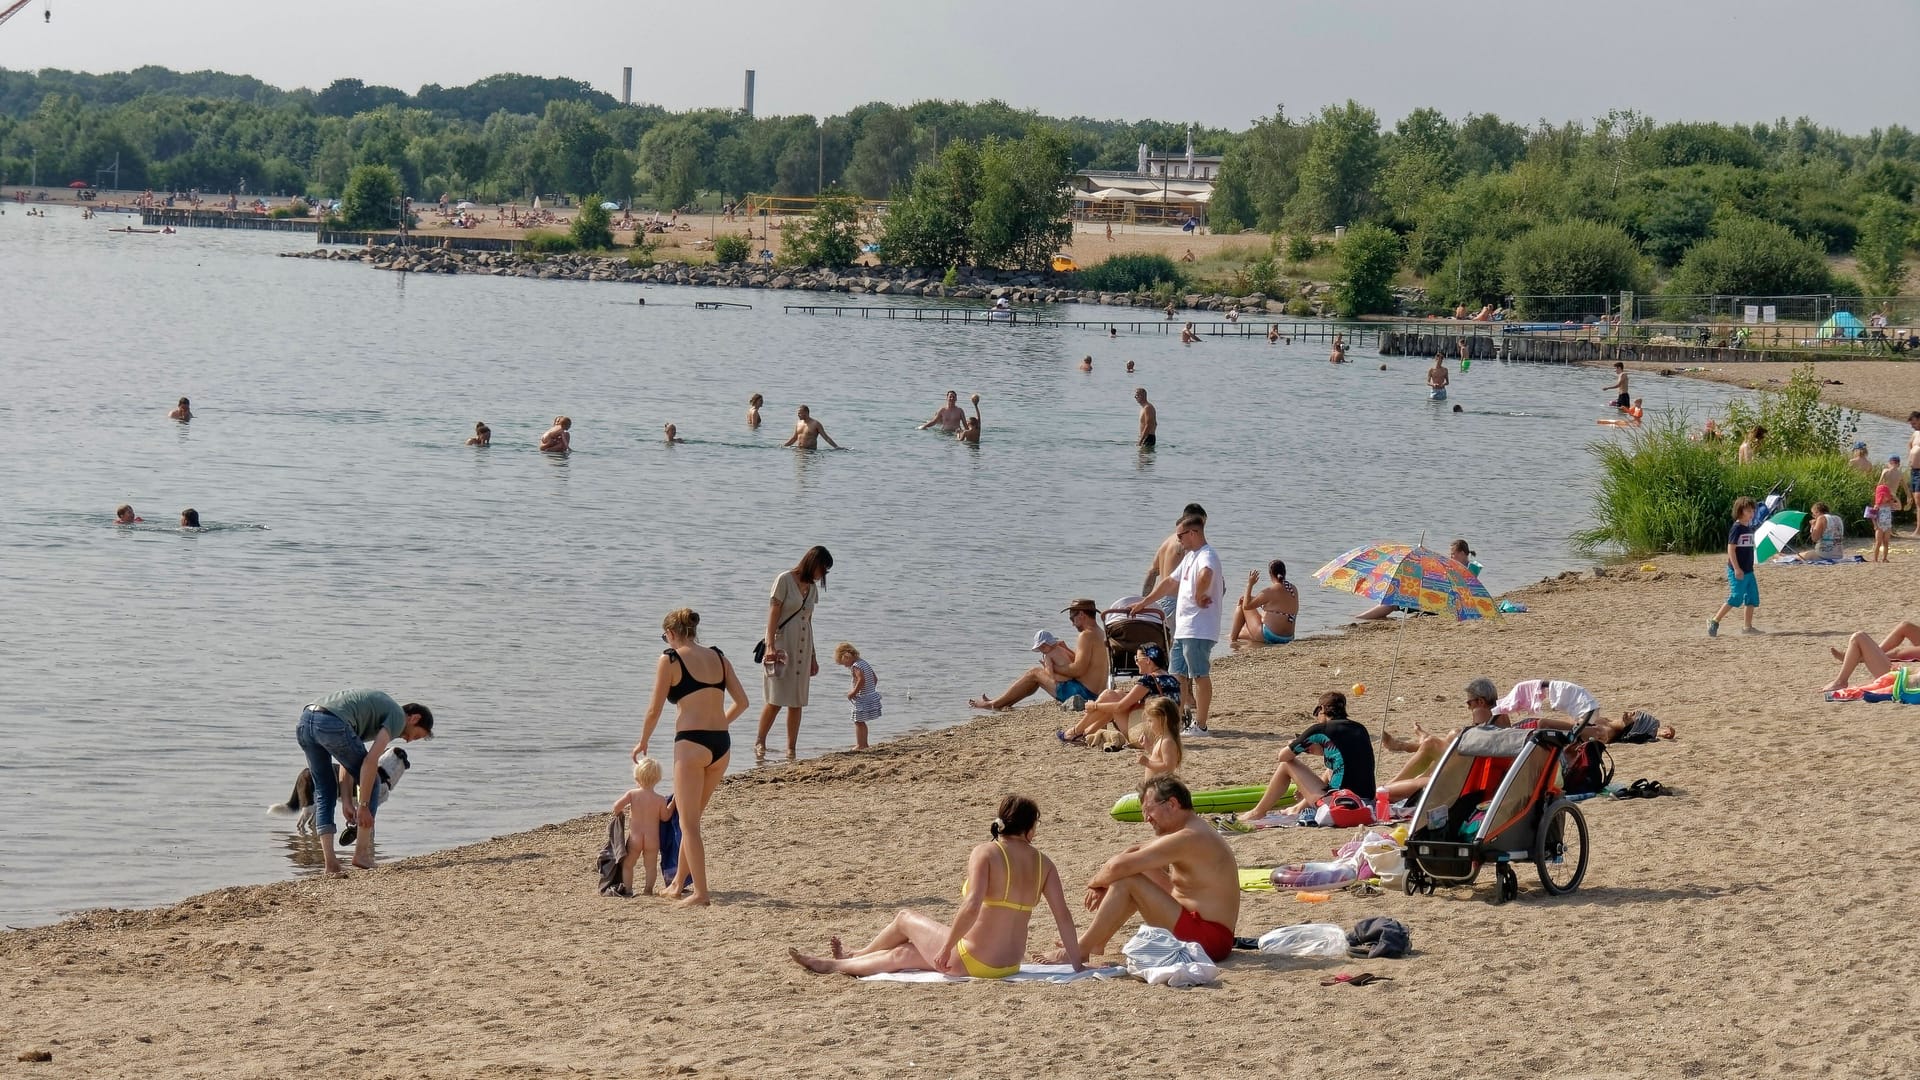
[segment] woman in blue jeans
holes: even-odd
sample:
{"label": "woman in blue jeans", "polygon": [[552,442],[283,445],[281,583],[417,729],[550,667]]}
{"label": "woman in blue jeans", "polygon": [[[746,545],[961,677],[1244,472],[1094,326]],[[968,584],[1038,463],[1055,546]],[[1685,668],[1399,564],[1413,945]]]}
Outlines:
{"label": "woman in blue jeans", "polygon": [[320,697],[303,709],[295,734],[307,761],[314,788],[317,832],[321,840],[326,874],[336,877],[343,873],[334,849],[335,830],[334,809],[340,795],[333,762],[337,762],[357,779],[357,788],[364,796],[357,810],[358,835],[352,865],[371,870],[379,759],[393,738],[410,741],[431,737],[434,717],[428,707],[415,703],[400,705],[386,692],[351,688]]}

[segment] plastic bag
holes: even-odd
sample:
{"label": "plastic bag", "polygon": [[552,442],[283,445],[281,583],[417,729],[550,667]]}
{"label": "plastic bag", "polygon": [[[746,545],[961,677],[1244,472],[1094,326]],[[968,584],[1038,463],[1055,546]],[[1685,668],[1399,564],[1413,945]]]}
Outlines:
{"label": "plastic bag", "polygon": [[1270,876],[1274,887],[1281,890],[1319,891],[1332,891],[1351,885],[1360,878],[1357,860],[1345,859],[1331,862],[1309,862],[1278,867],[1273,870]]}
{"label": "plastic bag", "polygon": [[1387,832],[1369,831],[1360,843],[1359,853],[1364,862],[1363,870],[1368,872],[1366,876],[1376,877],[1389,886],[1398,883],[1405,874],[1403,847]]}
{"label": "plastic bag", "polygon": [[1346,956],[1348,941],[1345,929],[1337,925],[1321,923],[1309,923],[1276,928],[1261,936],[1257,944],[1261,952],[1287,956],[1337,958]]}
{"label": "plastic bag", "polygon": [[1122,949],[1129,974],[1140,975],[1147,969],[1194,963],[1211,965],[1212,961],[1202,946],[1175,938],[1168,929],[1143,925]]}

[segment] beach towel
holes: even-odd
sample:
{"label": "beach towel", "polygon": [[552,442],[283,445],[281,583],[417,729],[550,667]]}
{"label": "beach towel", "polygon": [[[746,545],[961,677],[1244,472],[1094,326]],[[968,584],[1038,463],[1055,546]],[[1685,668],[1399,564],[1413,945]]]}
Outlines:
{"label": "beach towel", "polygon": [[682,841],[677,808],[674,804],[674,798],[670,795],[667,801],[669,807],[673,808],[667,821],[660,823],[660,870],[663,880],[670,883],[677,872],[678,858]]}
{"label": "beach towel", "polygon": [[1089,979],[1105,980],[1125,977],[1127,973],[1125,967],[1117,966],[1090,968],[1076,973],[1069,964],[1050,965],[1036,964],[1023,964],[1019,972],[1004,979],[979,979],[951,976],[932,971],[916,971],[883,973],[861,977],[860,981],[883,981],[915,983],[1011,982],[1036,982],[1052,984],[1061,984]]}
{"label": "beach towel", "polygon": [[625,813],[614,814],[609,823],[607,840],[597,860],[598,890],[601,895],[631,896],[631,890],[622,883],[620,863],[624,860],[628,841],[628,831]]}
{"label": "beach towel", "polygon": [[1893,671],[1867,684],[1849,687],[1825,693],[1825,701],[1844,701],[1865,700],[1882,702],[1890,700],[1899,672]]}

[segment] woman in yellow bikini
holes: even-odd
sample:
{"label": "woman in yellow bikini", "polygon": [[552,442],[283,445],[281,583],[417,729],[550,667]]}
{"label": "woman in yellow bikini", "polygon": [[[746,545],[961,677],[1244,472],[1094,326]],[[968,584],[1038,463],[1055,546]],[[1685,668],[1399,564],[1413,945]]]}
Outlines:
{"label": "woman in yellow bikini", "polygon": [[1026,950],[1030,917],[1043,895],[1053,913],[1068,960],[1076,971],[1084,969],[1074,922],[1055,866],[1032,843],[1039,814],[1036,803],[1022,796],[1008,795],[1002,800],[990,832],[994,840],[972,848],[960,906],[951,928],[913,909],[902,909],[867,948],[848,953],[837,936],[830,940],[832,957],[809,956],[789,948],[789,957],[810,971],[858,976],[901,971],[931,970],[954,976],[1000,979],[1017,973]]}

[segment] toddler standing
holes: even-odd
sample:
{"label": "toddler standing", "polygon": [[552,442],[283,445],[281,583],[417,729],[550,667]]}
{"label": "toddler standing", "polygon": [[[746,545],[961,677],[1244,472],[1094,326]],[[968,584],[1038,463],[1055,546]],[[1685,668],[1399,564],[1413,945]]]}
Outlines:
{"label": "toddler standing", "polygon": [[1884,483],[1876,486],[1874,505],[1870,508],[1875,531],[1872,559],[1873,563],[1890,561],[1889,548],[1895,500],[1890,486]]}
{"label": "toddler standing", "polygon": [[645,854],[645,894],[653,895],[660,859],[660,824],[672,817],[672,806],[654,790],[661,778],[662,770],[658,762],[648,757],[640,757],[634,765],[633,776],[636,786],[618,799],[612,809],[613,814],[627,814],[629,840],[621,866],[622,884],[632,893],[635,861]]}
{"label": "toddler standing", "polygon": [[834,655],[837,663],[850,669],[852,674],[852,684],[847,696],[851,706],[851,716],[856,732],[856,749],[868,749],[868,723],[881,715],[881,697],[877,688],[877,677],[868,662],[861,658],[859,651],[850,643],[844,641],[837,644]]}

